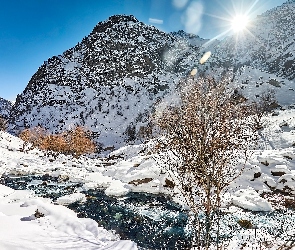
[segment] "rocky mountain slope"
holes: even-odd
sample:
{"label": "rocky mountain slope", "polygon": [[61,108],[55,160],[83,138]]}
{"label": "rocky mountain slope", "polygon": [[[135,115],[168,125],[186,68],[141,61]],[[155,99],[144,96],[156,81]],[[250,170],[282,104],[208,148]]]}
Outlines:
{"label": "rocky mountain slope", "polygon": [[240,89],[246,97],[254,99],[266,90],[273,90],[281,105],[294,107],[295,101],[295,85],[294,81],[295,77],[295,34],[295,21],[293,17],[295,12],[295,0],[290,0],[282,5],[272,9],[256,17],[250,24],[247,31],[242,34],[238,34],[228,37],[221,41],[213,48],[207,71],[215,74],[222,71],[227,68],[232,69],[233,73],[233,77],[234,87]]}
{"label": "rocky mountain slope", "polygon": [[6,119],[8,119],[10,111],[12,107],[12,103],[11,102],[0,97],[0,116],[1,116]]}
{"label": "rocky mountain slope", "polygon": [[[155,108],[155,104],[170,92],[174,91],[179,78],[188,74],[193,68],[197,68],[200,73],[210,74],[215,77],[222,76],[226,71],[231,73],[233,88],[238,88],[249,98],[255,98],[267,89],[273,89],[281,105],[290,106],[295,103],[294,86],[295,71],[294,52],[295,48],[294,37],[295,22],[292,17],[295,11],[295,2],[290,1],[257,17],[249,28],[249,33],[237,38],[233,36],[220,41],[209,41],[194,35],[190,35],[183,32],[164,33],[152,26],[147,26],[132,16],[113,16],[103,22],[98,23],[91,33],[73,48],[66,51],[61,55],[52,57],[41,66],[31,79],[23,93],[18,96],[11,113],[10,124],[10,130],[16,133],[25,128],[40,125],[54,132],[62,131],[77,125],[83,125],[93,131],[97,141],[105,145],[118,147],[137,138],[137,134],[141,127],[147,125],[149,113]],[[212,57],[203,65],[199,65],[200,58],[205,51],[212,51]]]}
{"label": "rocky mountain slope", "polygon": [[[147,116],[155,102],[177,83],[177,73],[188,69],[182,67],[181,62],[174,63],[175,58],[180,55],[192,54],[183,49],[188,46],[186,41],[160,31],[154,27],[145,25],[132,16],[112,16],[107,21],[98,23],[89,36],[85,38],[73,48],[58,56],[52,57],[41,66],[32,78],[23,93],[17,97],[11,116],[11,130],[17,132],[25,128],[40,125],[54,132],[62,131],[76,125],[83,125],[90,129],[97,135],[98,141],[106,146],[119,145],[125,141],[132,140],[141,125],[146,124]],[[189,46],[197,50],[205,40],[195,37],[196,45]]]}

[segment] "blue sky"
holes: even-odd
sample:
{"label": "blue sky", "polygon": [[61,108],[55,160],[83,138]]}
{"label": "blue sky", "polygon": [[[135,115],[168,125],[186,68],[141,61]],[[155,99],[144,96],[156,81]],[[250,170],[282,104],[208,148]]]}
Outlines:
{"label": "blue sky", "polygon": [[16,96],[24,90],[31,77],[42,63],[52,56],[61,54],[66,50],[74,46],[90,33],[96,24],[100,21],[106,20],[109,16],[117,14],[133,14],[138,20],[167,32],[183,29],[188,32],[194,33],[204,38],[212,38],[228,29],[229,22],[219,18],[230,18],[238,12],[244,12],[250,9],[249,16],[253,17],[281,4],[287,0],[0,0],[0,97],[10,100],[14,100]]}

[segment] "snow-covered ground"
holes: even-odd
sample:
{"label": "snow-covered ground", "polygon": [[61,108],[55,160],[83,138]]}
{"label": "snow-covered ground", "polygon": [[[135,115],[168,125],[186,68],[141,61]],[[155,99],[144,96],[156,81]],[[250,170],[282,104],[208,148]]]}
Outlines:
{"label": "snow-covered ground", "polygon": [[[97,222],[88,218],[78,218],[74,212],[67,208],[61,205],[53,204],[51,200],[38,197],[31,191],[19,190],[15,190],[0,184],[0,250],[53,249],[127,249],[133,250],[138,249],[134,242],[126,240],[120,240],[117,235],[98,226]],[[90,161],[86,164],[87,161],[80,162],[76,160],[69,161],[66,157],[62,157],[55,162],[45,156],[38,150],[32,150],[27,153],[18,151],[22,148],[22,141],[4,132],[0,132],[0,174],[7,173],[21,174],[36,173],[49,173],[52,175],[68,175],[79,180],[84,178],[88,184],[92,179],[101,181],[100,174],[89,175],[96,169],[94,162]],[[65,204],[83,199],[83,195],[79,193],[59,198],[56,203]],[[77,166],[71,166],[75,163]]]}
{"label": "snow-covered ground", "polygon": [[[24,191],[16,190],[0,185],[0,249],[137,249],[136,243],[119,240],[117,236],[99,227],[94,220],[78,218],[76,214],[62,205],[85,200],[85,195],[81,191],[93,188],[104,188],[107,195],[114,196],[123,196],[129,192],[142,192],[172,194],[176,191],[166,185],[166,180],[170,177],[157,166],[151,155],[146,154],[144,149],[148,144],[128,146],[116,150],[107,158],[92,159],[88,158],[77,159],[62,155],[54,156],[35,149],[27,151],[23,149],[23,142],[18,138],[4,132],[0,132],[0,175],[5,174],[24,175],[33,174],[48,175],[71,181],[84,183],[82,188],[78,188],[74,194],[61,197],[53,204],[51,200],[38,197],[30,191]],[[262,131],[264,149],[255,151],[252,157],[248,162],[244,174],[232,184],[228,194],[229,211],[243,214],[244,209],[255,211],[273,211],[280,203],[262,197],[261,193],[268,193],[272,190],[284,191],[290,200],[294,199],[295,191],[295,110],[290,110],[279,111],[265,119],[266,128]],[[234,249],[244,241],[240,231],[229,245],[229,249]],[[251,232],[245,231],[250,237],[254,237]],[[277,245],[264,249],[276,249]],[[265,233],[266,237],[272,237]]]}
{"label": "snow-covered ground", "polygon": [[125,241],[119,240],[118,236],[98,226],[94,220],[87,218],[78,218],[74,212],[64,206],[52,204],[50,200],[35,197],[32,191],[20,190],[14,190],[0,184],[0,249],[7,250],[64,249],[127,249],[133,250],[137,249],[136,244],[130,241]]}

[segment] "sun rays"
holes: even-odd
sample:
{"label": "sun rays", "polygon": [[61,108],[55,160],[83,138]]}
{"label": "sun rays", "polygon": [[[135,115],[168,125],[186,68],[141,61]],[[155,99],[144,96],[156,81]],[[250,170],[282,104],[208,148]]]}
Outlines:
{"label": "sun rays", "polygon": [[251,5],[246,7],[246,2],[244,1],[240,2],[240,6],[238,6],[234,0],[231,0],[231,5],[229,6],[220,3],[220,7],[224,10],[222,15],[213,15],[205,12],[205,14],[214,18],[219,19],[222,24],[224,31],[220,33],[208,41],[205,45],[210,43],[217,39],[220,39],[226,36],[232,35],[236,41],[236,45],[241,38],[247,36],[245,35],[249,35],[255,38],[255,35],[251,32],[252,20],[254,17],[254,8],[257,8],[257,3],[260,1],[258,0],[253,1]]}
{"label": "sun rays", "polygon": [[246,29],[249,22],[249,18],[245,15],[238,15],[234,17],[231,22],[231,29],[235,32],[241,32],[245,30]]}

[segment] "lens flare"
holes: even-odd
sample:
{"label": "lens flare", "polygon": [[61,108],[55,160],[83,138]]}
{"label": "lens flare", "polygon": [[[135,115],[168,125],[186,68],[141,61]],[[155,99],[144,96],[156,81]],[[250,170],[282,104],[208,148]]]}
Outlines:
{"label": "lens flare", "polygon": [[195,76],[197,73],[197,69],[195,68],[191,71],[190,75],[193,76]]}
{"label": "lens flare", "polygon": [[211,51],[209,51],[205,53],[200,60],[200,64],[204,64],[209,58],[211,55]]}

